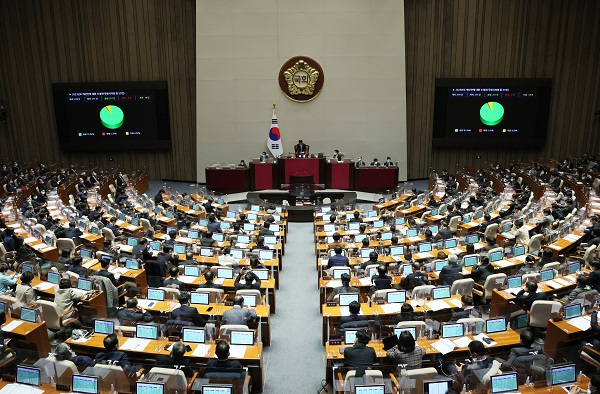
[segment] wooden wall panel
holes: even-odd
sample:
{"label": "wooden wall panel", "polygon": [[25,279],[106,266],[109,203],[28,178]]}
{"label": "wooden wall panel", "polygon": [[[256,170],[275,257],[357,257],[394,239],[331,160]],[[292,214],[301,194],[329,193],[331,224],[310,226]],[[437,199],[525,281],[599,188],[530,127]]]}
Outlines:
{"label": "wooden wall panel", "polygon": [[[484,165],[497,162],[506,165],[513,161],[523,162],[581,154],[586,151],[600,152],[600,117],[593,114],[600,110],[600,2],[584,0],[506,0],[490,1],[468,0],[405,0],[405,11],[407,76],[408,152],[408,178],[425,178],[431,170],[446,168],[453,172],[464,165]],[[553,78],[553,88],[547,145],[543,149],[496,149],[492,147],[448,149],[431,148],[431,141],[435,80],[439,78],[461,77],[486,78]]]}
{"label": "wooden wall panel", "polygon": [[[137,169],[146,170],[151,179],[196,180],[195,149],[196,145],[195,62],[195,0],[1,0],[2,12],[0,16],[0,102],[6,104],[9,111],[8,122],[0,125],[0,159],[13,158],[23,161],[40,160],[51,163],[87,163],[127,171]],[[59,150],[53,111],[51,82],[81,82],[124,81],[130,80],[167,80],[169,87],[172,147],[170,151],[135,151],[91,152],[83,154],[67,154]]]}

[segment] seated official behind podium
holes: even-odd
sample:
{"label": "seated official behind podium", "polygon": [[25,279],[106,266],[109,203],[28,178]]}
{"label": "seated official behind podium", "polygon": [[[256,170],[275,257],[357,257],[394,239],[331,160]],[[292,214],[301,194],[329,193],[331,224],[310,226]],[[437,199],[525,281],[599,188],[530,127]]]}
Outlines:
{"label": "seated official behind podium", "polygon": [[377,158],[373,158],[375,159],[371,162],[370,166],[373,167],[380,167],[381,165],[381,164],[378,160]]}
{"label": "seated official behind podium", "polygon": [[296,157],[308,157],[309,153],[309,146],[302,141],[304,140],[299,140],[297,144],[294,146],[295,154]]}
{"label": "seated official behind podium", "polygon": [[261,152],[263,153],[259,156],[259,160],[261,163],[265,163],[268,159],[268,156],[266,152]]}
{"label": "seated official behind podium", "polygon": [[391,167],[395,166],[394,162],[392,161],[391,157],[387,157],[385,163],[384,161],[384,166],[387,167]]}

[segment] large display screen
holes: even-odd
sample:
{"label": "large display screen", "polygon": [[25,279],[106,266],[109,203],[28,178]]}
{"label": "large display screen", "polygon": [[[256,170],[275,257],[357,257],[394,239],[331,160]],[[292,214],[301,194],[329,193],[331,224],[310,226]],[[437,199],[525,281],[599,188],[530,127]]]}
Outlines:
{"label": "large display screen", "polygon": [[94,150],[162,149],[170,149],[170,129],[167,81],[139,81],[133,82],[87,83],[68,83],[52,84],[57,130],[61,149],[65,151]]}
{"label": "large display screen", "polygon": [[433,139],[433,147],[539,147],[545,144],[547,131],[552,81],[548,79],[436,79]]}

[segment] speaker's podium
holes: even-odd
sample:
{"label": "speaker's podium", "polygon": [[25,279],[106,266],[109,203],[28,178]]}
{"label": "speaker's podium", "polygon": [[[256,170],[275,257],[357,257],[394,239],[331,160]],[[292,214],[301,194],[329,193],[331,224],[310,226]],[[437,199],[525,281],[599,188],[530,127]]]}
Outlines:
{"label": "speaker's podium", "polygon": [[279,159],[279,184],[323,184],[325,181],[325,158],[320,155],[316,157],[313,155],[312,157],[302,158],[291,156],[284,156]]}
{"label": "speaker's podium", "polygon": [[253,159],[250,163],[250,169],[251,177],[250,175],[251,190],[279,189],[279,174],[277,170],[277,162],[273,159],[268,159],[262,162],[258,159]]}

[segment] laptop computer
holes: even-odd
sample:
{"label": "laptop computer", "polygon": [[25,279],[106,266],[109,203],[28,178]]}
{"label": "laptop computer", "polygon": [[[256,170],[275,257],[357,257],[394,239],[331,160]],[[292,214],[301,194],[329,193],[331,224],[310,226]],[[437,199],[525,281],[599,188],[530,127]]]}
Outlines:
{"label": "laptop computer", "polygon": [[21,384],[32,386],[39,387],[41,383],[41,370],[42,369],[26,365],[18,365],[16,372],[16,383]]}
{"label": "laptop computer", "polygon": [[550,375],[552,386],[556,386],[567,385],[576,382],[576,368],[575,364],[567,363],[565,364],[559,364],[551,366],[549,370],[547,370],[547,374],[551,374]]}
{"label": "laptop computer", "polygon": [[574,318],[579,317],[582,315],[582,307],[581,303],[574,303],[576,304],[566,305],[564,308],[565,319],[570,319]]}
{"label": "laptop computer", "polygon": [[59,283],[61,276],[59,273],[53,272],[48,272],[47,275],[47,282],[55,284],[59,284]]}
{"label": "laptop computer", "polygon": [[418,233],[417,229],[413,228],[408,228],[406,232],[406,237],[415,237],[419,234]]}
{"label": "laptop computer", "polygon": [[439,273],[443,268],[449,264],[448,260],[438,260],[434,262],[435,266],[434,267],[434,271]]}
{"label": "laptop computer", "polygon": [[37,317],[37,311],[38,310],[29,308],[23,307],[21,307],[20,314],[20,320],[27,321],[27,322],[36,323]]}
{"label": "laptop computer", "polygon": [[174,253],[179,254],[185,254],[186,252],[186,246],[182,244],[175,244],[173,248]]}
{"label": "laptop computer", "polygon": [[259,252],[258,256],[260,260],[272,260],[274,257],[274,250],[270,250],[260,249]]}
{"label": "laptop computer", "polygon": [[540,278],[541,282],[549,281],[554,279],[554,270],[552,269],[548,269],[540,271]]}
{"label": "laptop computer", "polygon": [[516,392],[518,391],[518,384],[517,375],[516,371],[511,373],[507,373],[496,375],[491,376],[491,393],[496,394]]}
{"label": "laptop computer", "polygon": [[355,340],[356,334],[359,330],[357,329],[345,329],[344,332],[344,343],[347,345],[353,344]]}
{"label": "laptop computer", "polygon": [[458,243],[458,241],[456,238],[452,238],[444,241],[444,245],[445,249],[449,249],[457,247]]}
{"label": "laptop computer", "polygon": [[502,260],[503,258],[503,252],[501,251],[495,251],[491,253],[490,253],[488,257],[489,257],[489,260],[491,263]]}
{"label": "laptop computer", "polygon": [[151,394],[164,394],[165,390],[164,383],[152,382],[147,382],[137,381],[136,384],[136,393]]}
{"label": "laptop computer", "polygon": [[80,249],[80,256],[84,262],[92,258],[92,251],[87,249]]}
{"label": "laptop computer", "polygon": [[352,302],[354,301],[359,302],[359,293],[340,293],[338,294],[339,298],[339,305],[342,306],[347,306]]}
{"label": "laptop computer", "polygon": [[231,249],[230,252],[230,256],[234,258],[235,259],[242,259],[244,255],[244,250],[242,249]]}
{"label": "laptop computer", "polygon": [[220,267],[218,268],[217,269],[217,278],[229,279],[233,279],[233,269],[231,268]]}
{"label": "laptop computer", "polygon": [[185,276],[189,276],[196,277],[200,276],[201,271],[199,266],[187,265],[185,266],[184,267],[184,272],[183,272]]}
{"label": "laptop computer", "polygon": [[507,322],[505,317],[498,317],[500,318],[487,319],[486,322],[486,333],[490,334],[493,333],[502,332],[506,331],[507,327]]}
{"label": "laptop computer", "polygon": [[354,237],[354,243],[362,243],[362,241],[366,238],[368,238],[368,235],[364,234],[356,234]]}
{"label": "laptop computer", "polygon": [[239,330],[229,330],[230,340],[230,345],[241,345],[252,346],[254,343],[254,332],[250,330],[249,331]]}
{"label": "laptop computer", "polygon": [[243,294],[245,295],[240,295],[243,297],[244,301],[244,306],[249,307],[256,307],[256,296],[254,295],[248,294],[250,295]]}
{"label": "laptop computer", "polygon": [[334,267],[330,270],[334,280],[340,280],[342,275],[345,274],[351,275],[351,269],[348,267]]}
{"label": "laptop computer", "polygon": [[451,287],[449,286],[438,286],[434,288],[432,292],[432,296],[433,300],[446,299],[451,297]]}
{"label": "laptop computer", "polygon": [[151,324],[137,324],[136,327],[136,338],[139,338],[155,340],[158,338],[158,332],[159,328],[157,325]]}
{"label": "laptop computer", "polygon": [[200,256],[205,257],[212,257],[214,254],[214,249],[209,247],[201,247],[200,250]]}
{"label": "laptop computer", "polygon": [[390,256],[394,257],[397,256],[402,256],[404,253],[404,246],[391,246],[390,249]]}
{"label": "laptop computer", "polygon": [[507,281],[508,287],[509,289],[516,288],[520,288],[522,285],[522,276],[512,276],[514,277],[509,277]]}
{"label": "laptop computer", "polygon": [[389,303],[405,303],[406,301],[406,291],[402,290],[398,290],[400,291],[395,291],[387,292],[386,295],[386,302]]}
{"label": "laptop computer", "polygon": [[97,376],[83,375],[74,374],[72,377],[72,393],[91,394],[99,394],[99,389],[98,382],[99,378]]}
{"label": "laptop computer", "polygon": [[93,326],[94,333],[106,335],[109,335],[114,333],[114,328],[115,322],[110,320],[97,319],[95,320],[94,321],[94,328]]}
{"label": "laptop computer", "polygon": [[77,283],[77,288],[81,290],[88,291],[92,290],[92,280],[88,279],[80,278],[78,278]]}
{"label": "laptop computer", "polygon": [[405,223],[405,218],[403,217],[397,217],[399,218],[395,218],[395,224],[397,225],[401,225]]}
{"label": "laptop computer", "polygon": [[479,238],[480,237],[476,234],[470,234],[465,237],[465,243],[468,244],[474,244],[478,242]]}
{"label": "laptop computer", "polygon": [[148,300],[157,301],[164,301],[165,299],[165,290],[157,288],[148,288],[147,293],[147,298]]}
{"label": "laptop computer", "polygon": [[205,343],[206,337],[204,328],[200,328],[182,327],[182,341],[192,343]]}
{"label": "laptop computer", "polygon": [[127,240],[127,245],[131,246],[135,246],[138,245],[138,239],[133,237],[129,237]]}
{"label": "laptop computer", "polygon": [[252,271],[261,281],[265,280],[265,281],[269,279],[269,270],[267,269],[255,269]]}
{"label": "laptop computer", "polygon": [[418,245],[418,249],[419,253],[427,252],[431,252],[433,250],[433,246],[432,243],[422,243]]}
{"label": "laptop computer", "polygon": [[434,380],[423,380],[423,394],[446,394],[451,386],[453,381],[450,379],[438,379]]}
{"label": "laptop computer", "polygon": [[135,270],[139,270],[139,263],[137,260],[133,259],[126,259],[125,262],[125,267],[128,269]]}
{"label": "laptop computer", "polygon": [[579,262],[570,262],[568,266],[569,270],[569,274],[574,274],[580,271],[581,271],[581,263]]}
{"label": "laptop computer", "polygon": [[464,327],[462,323],[455,323],[453,324],[443,324],[442,327],[442,338],[451,338],[460,337],[464,336]]}
{"label": "laptop computer", "polygon": [[416,327],[395,327],[394,330],[394,334],[399,338],[401,333],[405,331],[407,331],[412,335],[415,340],[417,339]]}
{"label": "laptop computer", "polygon": [[209,305],[210,301],[210,293],[208,292],[201,292],[195,291],[197,292],[191,292],[190,295],[190,302],[191,304],[204,305]]}
{"label": "laptop computer", "polygon": [[198,239],[199,237],[199,231],[193,230],[188,230],[188,238],[193,239]]}
{"label": "laptop computer", "polygon": [[471,267],[477,265],[479,260],[479,256],[477,255],[468,255],[463,257],[463,265],[466,267]]}

